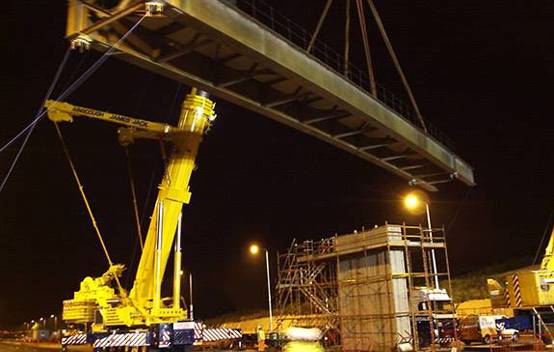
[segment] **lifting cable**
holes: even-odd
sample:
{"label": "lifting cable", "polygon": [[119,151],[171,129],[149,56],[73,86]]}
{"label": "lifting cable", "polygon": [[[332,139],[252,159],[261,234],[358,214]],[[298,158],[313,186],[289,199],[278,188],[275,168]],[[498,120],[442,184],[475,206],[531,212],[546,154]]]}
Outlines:
{"label": "lifting cable", "polygon": [[308,46],[306,50],[309,54],[310,53],[314,45],[325,18],[326,18],[328,12],[333,0],[327,0],[327,2],[320,17],[314,33],[311,38]]}
{"label": "lifting cable", "polygon": [[137,233],[138,238],[141,249],[141,251],[144,250],[144,246],[141,227],[138,206],[136,192],[135,183],[133,175],[131,161],[129,153],[129,150],[127,146],[124,147],[127,161],[127,166],[129,182],[131,191],[133,207]]}
{"label": "lifting cable", "polygon": [[[2,192],[22,153],[35,127],[42,118],[46,116],[47,110],[43,108],[44,102],[49,99],[52,92],[67,61],[69,54],[71,51],[69,46],[53,81],[37,114],[30,124],[0,148],[1,153],[18,139],[27,131],[28,132],[25,138],[0,186],[0,193]],[[108,58],[118,45],[128,37],[139,25],[146,16],[142,16],[136,24],[132,27],[91,66],[84,73],[56,98],[56,100],[62,100],[69,96],[85,82]]]}
{"label": "lifting cable", "polygon": [[[113,262],[110,256],[97,223],[89,203],[83,187],[60,129],[57,123],[53,122],[64,152],[64,153],[72,171],[74,177],[94,229],[102,248],[108,263],[111,268],[113,266]],[[121,42],[125,40],[140,24],[144,20],[145,16],[143,16],[135,24],[90,67],[58,97],[58,100],[63,99],[72,93],[100,67],[108,58]],[[113,275],[115,280],[120,294],[124,294],[125,292],[117,275]],[[43,112],[41,117],[45,115],[46,111]]]}
{"label": "lifting cable", "polygon": [[[99,240],[109,265],[111,268],[114,264],[109,254],[101,233],[92,210],[87,197],[84,191],[84,188],[77,173],[76,169],[58,124],[55,122],[53,122],[55,128],[63,149],[63,151],[68,162],[77,185],[82,198],[91,221],[97,236]],[[119,279],[116,274],[114,277],[117,283],[120,293],[124,292]]]}
{"label": "lifting cable", "polygon": [[418,118],[421,124],[424,131],[427,132],[427,127],[424,121],[409,84],[400,65],[399,61],[393,48],[387,33],[385,29],[379,14],[372,0],[367,0],[383,39],[394,64],[401,78],[403,84],[405,88]]}
{"label": "lifting cable", "polygon": [[2,148],[0,152],[4,150],[16,140],[24,133],[28,131],[26,136],[10,166],[0,185],[0,192],[2,192],[21,155],[27,143],[42,114],[44,114],[44,104],[50,97],[54,90],[65,67],[71,52],[71,49],[68,47],[58,68],[56,72],[55,76],[46,93],[44,97],[38,110],[35,115],[35,119],[25,128],[20,132],[13,138],[4,146]]}
{"label": "lifting cable", "polygon": [[370,82],[370,89],[373,96],[377,97],[376,81],[374,72],[372,59],[369,42],[369,38],[367,30],[366,18],[364,12],[363,4],[362,0],[356,0],[360,29],[362,36],[366,61],[367,68]]}
{"label": "lifting cable", "polygon": [[[151,174],[148,189],[144,201],[140,217],[137,206],[138,203],[136,199],[136,190],[133,192],[134,187],[133,183],[130,179],[134,205],[135,209],[135,218],[137,222],[137,229],[141,229],[147,214],[147,208],[150,201],[152,191],[157,172],[155,168]],[[178,97],[181,90],[181,84],[179,81],[167,116],[171,117],[174,113]],[[160,153],[164,167],[164,169],[167,169],[167,155],[165,145],[162,139],[159,141]],[[136,257],[136,243],[134,244],[131,262],[128,270],[133,270]],[[141,249],[143,251],[143,243],[142,231],[138,230]],[[127,154],[129,175],[132,175],[130,166],[129,155]],[[128,288],[130,276],[128,276],[126,285]],[[162,177],[165,177],[162,172]],[[168,122],[166,118],[164,121]],[[128,153],[127,149],[126,153]]]}
{"label": "lifting cable", "polygon": [[[63,100],[73,93],[77,89],[107,60],[119,45],[122,42],[137,28],[146,16],[142,16],[136,24],[132,27],[114,44],[95,62],[75,81],[54,100]],[[2,152],[22,136],[25,132],[31,128],[40,120],[45,116],[47,112],[46,109],[41,109],[38,115],[32,120],[28,126],[27,126],[9,141],[0,148],[0,152]]]}
{"label": "lifting cable", "polygon": [[351,4],[351,0],[345,0],[346,1],[345,18],[345,37],[344,60],[343,67],[344,73],[348,78],[349,76],[349,64],[350,42],[350,30]]}

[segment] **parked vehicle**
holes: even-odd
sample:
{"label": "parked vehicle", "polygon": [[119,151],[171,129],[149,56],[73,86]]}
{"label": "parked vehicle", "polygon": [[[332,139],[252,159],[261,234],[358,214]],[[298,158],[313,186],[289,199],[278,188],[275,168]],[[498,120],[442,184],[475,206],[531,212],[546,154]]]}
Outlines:
{"label": "parked vehicle", "polygon": [[[448,346],[455,338],[455,330],[454,325],[455,315],[453,309],[451,298],[445,289],[430,288],[424,287],[417,287],[411,292],[412,306],[413,311],[420,312],[416,317],[416,321],[420,348],[428,347],[433,341],[442,346]],[[432,308],[434,313],[430,316],[427,311]]]}
{"label": "parked vehicle", "polygon": [[460,340],[467,344],[474,342],[480,342],[488,344],[502,340],[506,340],[517,341],[519,338],[519,330],[505,326],[507,317],[503,316],[478,316],[474,315],[460,319],[459,324],[459,336]]}

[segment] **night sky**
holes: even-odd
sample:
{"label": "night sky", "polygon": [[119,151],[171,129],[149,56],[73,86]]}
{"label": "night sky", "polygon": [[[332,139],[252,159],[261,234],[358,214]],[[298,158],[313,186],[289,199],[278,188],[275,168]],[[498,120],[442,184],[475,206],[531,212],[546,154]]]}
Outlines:
{"label": "night sky", "polygon": [[[457,153],[475,168],[477,187],[470,189],[456,182],[431,195],[433,224],[447,226],[452,271],[457,274],[478,270],[481,266],[533,257],[554,205],[553,158],[554,144],[553,99],[554,83],[554,3],[549,0],[488,1],[474,0],[375,0],[424,115],[455,141]],[[263,309],[266,302],[263,260],[247,256],[247,244],[254,239],[271,250],[273,267],[277,250],[285,251],[292,239],[316,239],[388,222],[422,223],[425,219],[404,213],[398,200],[409,188],[405,181],[343,151],[217,98],[219,117],[201,147],[197,169],[191,181],[192,203],[184,209],[184,267],[195,276],[195,312],[200,319],[228,312]],[[70,298],[84,276],[101,274],[107,267],[51,123],[45,119],[38,125],[4,191],[0,193],[0,328],[61,311],[61,300]],[[3,14],[2,55],[12,63],[3,65],[0,146],[21,130],[34,116],[68,45],[64,39],[66,1],[13,0]],[[118,144],[114,126],[83,119],[62,128],[114,261],[137,265],[137,248],[124,153]],[[161,121],[175,122],[178,104],[189,88],[110,58],[68,101],[76,104]],[[131,150],[141,210],[151,184],[159,181],[163,165],[156,142],[140,141]],[[277,9],[309,29],[314,27],[325,1],[305,1],[299,10],[299,1],[284,0],[272,2]],[[373,25],[370,31],[375,52],[377,80],[397,91],[400,86]],[[322,38],[341,51],[343,0],[337,0],[321,33]],[[92,52],[83,54],[72,53],[57,89],[57,93],[99,57]],[[0,174],[3,178],[20,144],[0,154]],[[358,29],[353,22],[353,62],[363,65]],[[146,205],[145,228],[155,194]],[[122,282],[133,283],[126,275]]]}

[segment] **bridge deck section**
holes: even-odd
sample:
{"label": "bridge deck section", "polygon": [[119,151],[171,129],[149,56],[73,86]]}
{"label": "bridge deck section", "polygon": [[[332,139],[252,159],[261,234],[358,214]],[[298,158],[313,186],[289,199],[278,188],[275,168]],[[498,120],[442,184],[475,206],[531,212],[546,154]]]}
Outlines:
{"label": "bridge deck section", "polygon": [[[423,131],[418,125],[376,96],[372,96],[364,87],[319,58],[307,52],[282,34],[270,28],[230,3],[217,0],[169,0],[162,17],[146,18],[118,49],[117,57],[128,62],[169,78],[206,90],[217,96],[317,138],[377,165],[427,190],[436,191],[437,185],[457,179],[470,186],[474,185],[473,169],[435,136]],[[68,35],[70,39],[82,33],[90,36],[94,50],[105,51],[119,39],[139,18],[138,11],[144,7],[142,1],[133,2],[126,8],[112,12],[92,8],[76,0],[69,8]]]}

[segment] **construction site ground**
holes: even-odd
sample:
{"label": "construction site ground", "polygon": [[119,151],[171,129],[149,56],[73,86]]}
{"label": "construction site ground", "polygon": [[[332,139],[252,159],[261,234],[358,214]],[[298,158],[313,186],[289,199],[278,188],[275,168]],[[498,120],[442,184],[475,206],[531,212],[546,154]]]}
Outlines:
{"label": "construction site ground", "polygon": [[[520,351],[538,351],[553,350],[553,345],[545,346],[524,341],[521,343],[515,343],[508,345],[494,345],[474,344],[462,347],[464,351],[473,352],[479,352],[492,351],[497,352]],[[28,343],[10,340],[0,340],[0,352],[46,352],[61,351],[61,345],[54,343]],[[71,346],[67,351],[82,352],[92,352],[93,350],[91,346]],[[213,352],[227,351],[229,350],[213,349],[198,349],[198,351]],[[253,352],[258,350],[240,350],[246,352]]]}

